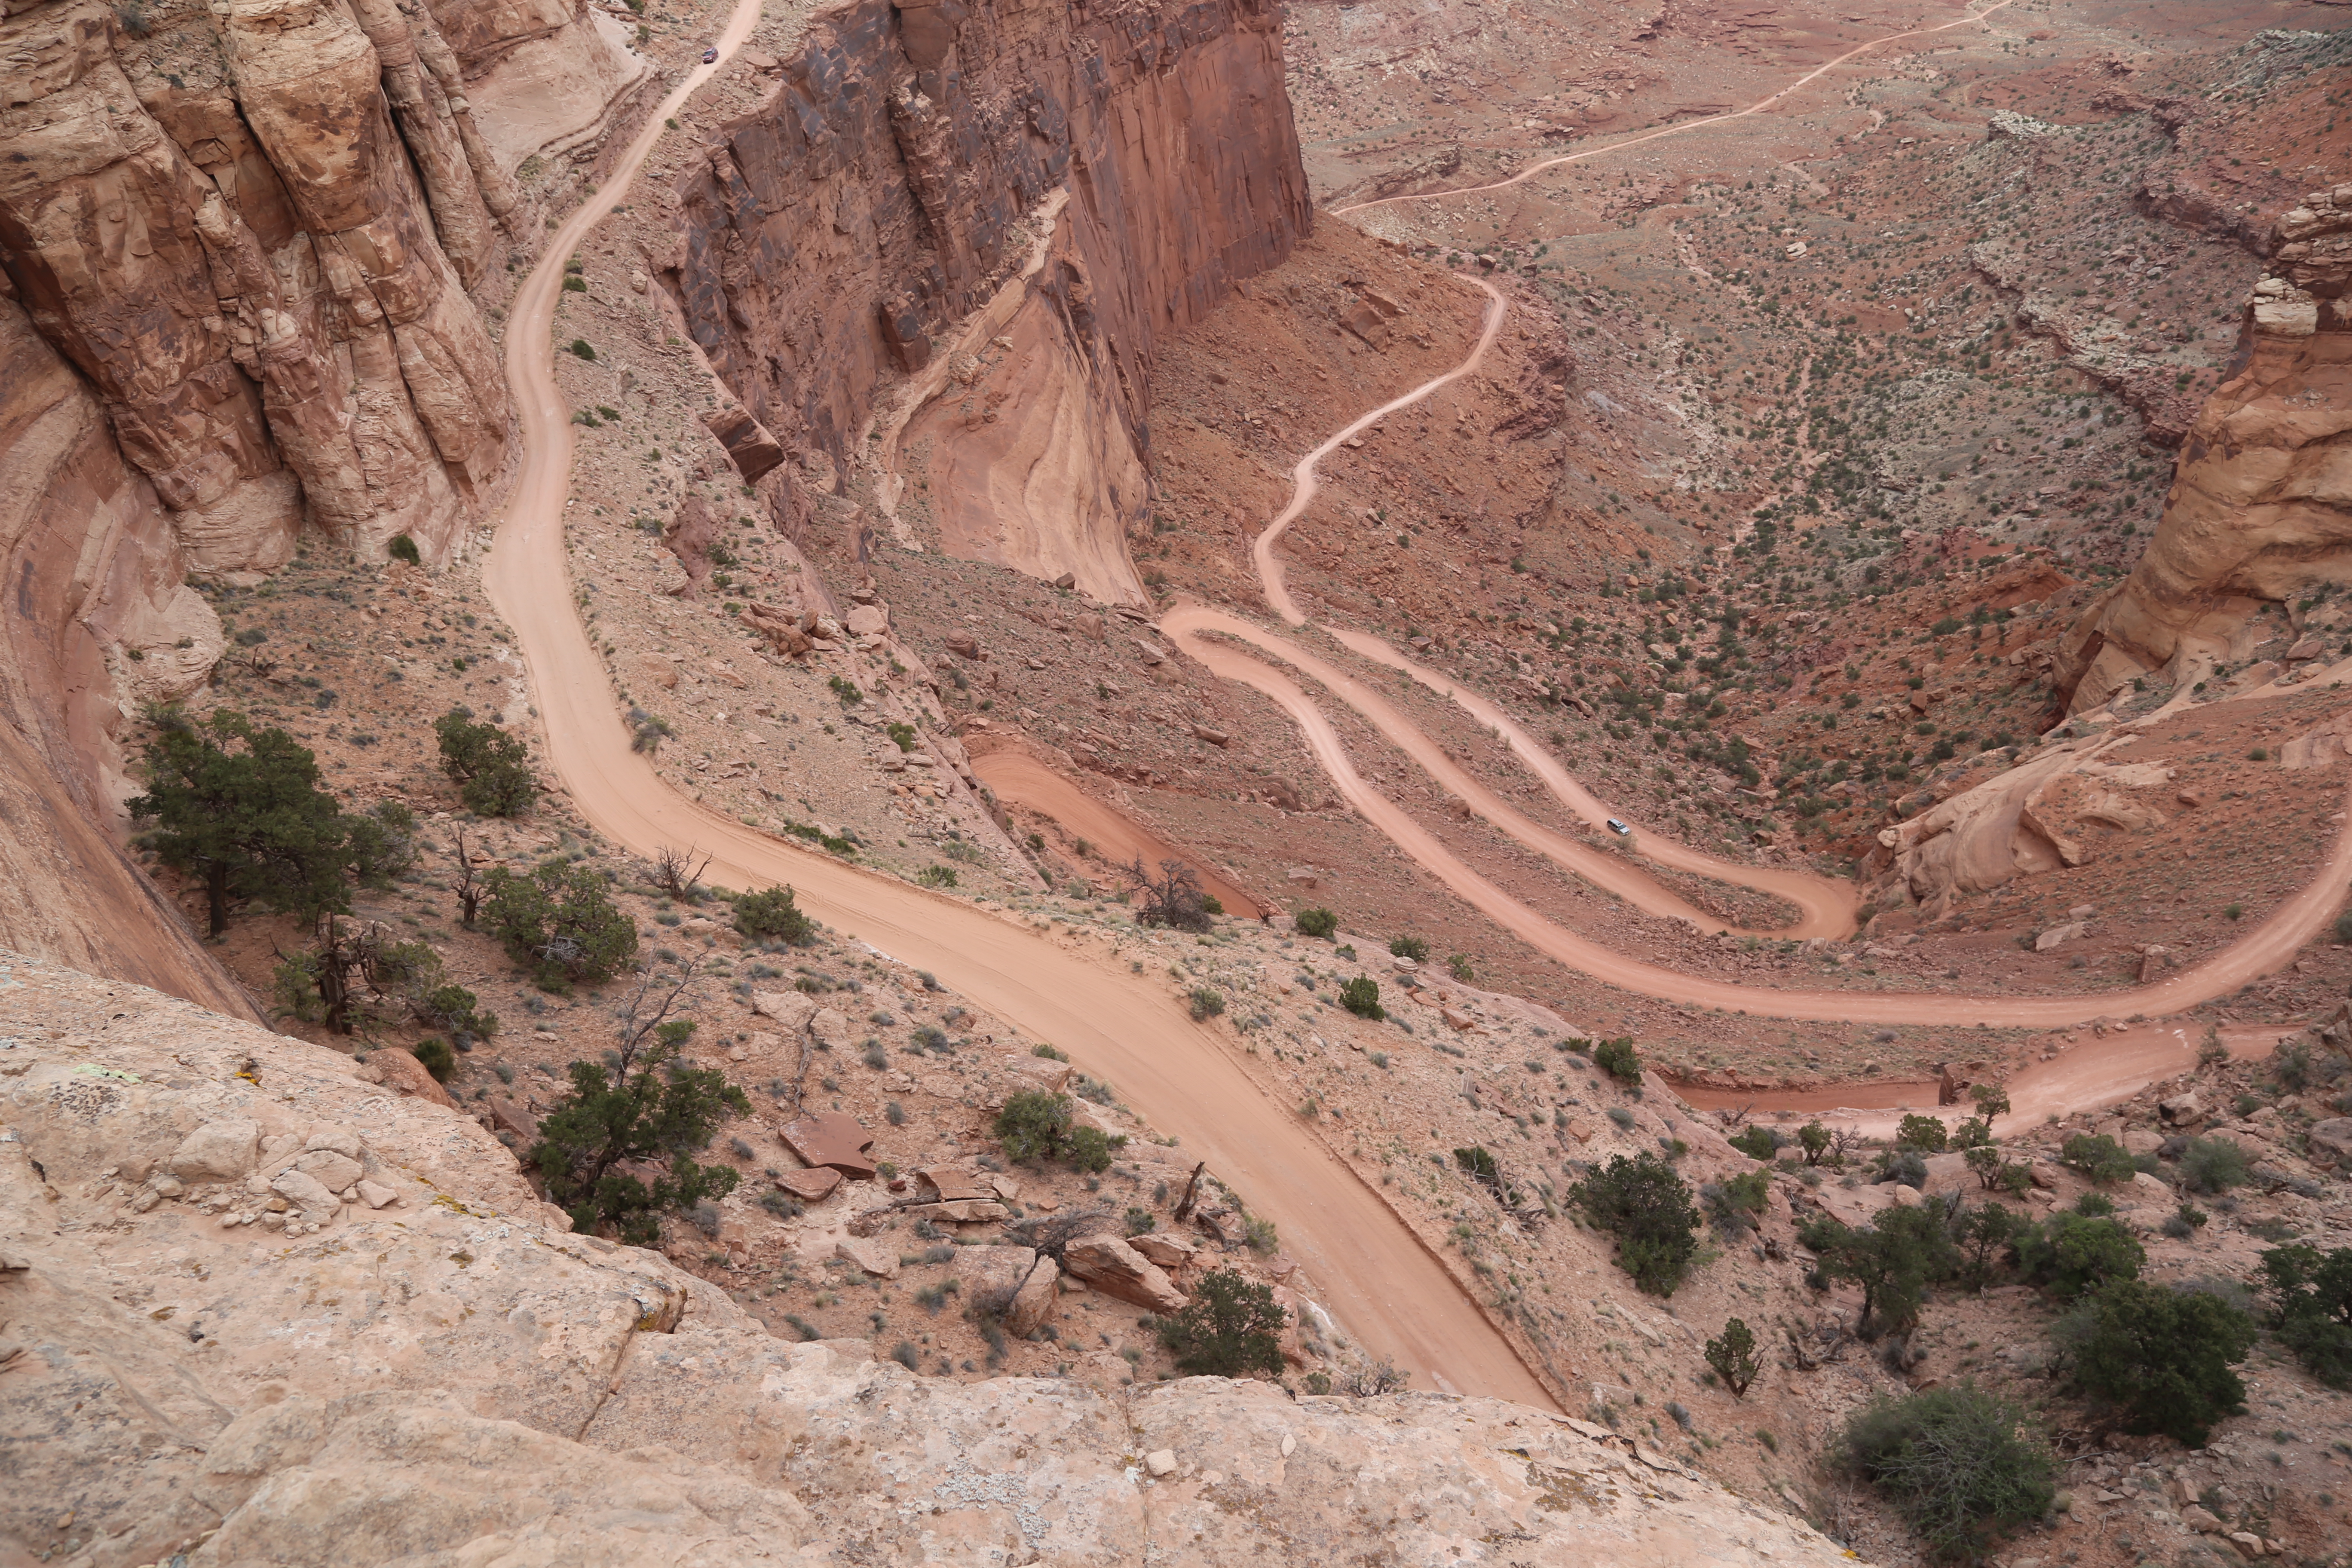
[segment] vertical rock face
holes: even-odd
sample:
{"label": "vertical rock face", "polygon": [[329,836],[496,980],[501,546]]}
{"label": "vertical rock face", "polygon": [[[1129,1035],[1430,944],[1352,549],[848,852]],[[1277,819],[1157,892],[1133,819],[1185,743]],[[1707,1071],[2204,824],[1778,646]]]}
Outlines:
{"label": "vertical rock face", "polygon": [[940,547],[1053,577],[1066,570],[1098,598],[1138,595],[1120,526],[1141,508],[1150,366],[1160,334],[1194,321],[1242,279],[1281,260],[1310,224],[1311,210],[1283,80],[1278,9],[1265,0],[1124,0],[1080,8],[1058,0],[951,0],[895,6],[868,0],[818,23],[762,110],[732,125],[678,193],[685,243],[664,273],[698,343],[753,416],[784,445],[847,470],[858,435],[893,380],[914,378],[891,448],[924,453],[925,515],[898,521]]}
{"label": "vertical rock face", "polygon": [[2316,584],[2352,582],[2352,184],[2313,194],[2278,222],[2270,240],[2271,266],[2247,306],[2245,343],[2236,374],[2215,390],[2188,437],[2163,519],[2130,577],[2085,612],[2063,646],[2054,675],[2074,712],[2095,707],[2137,677],[2165,667],[2173,679],[2195,679],[2221,658],[2260,604],[2290,600]]}
{"label": "vertical rock face", "polygon": [[[141,700],[184,695],[223,651],[219,625],[186,574],[275,569],[306,522],[367,555],[406,532],[431,561],[457,548],[511,455],[507,392],[488,331],[463,289],[497,263],[525,218],[509,171],[524,153],[609,111],[614,96],[646,69],[605,44],[575,0],[460,5],[467,61],[441,35],[427,0],[6,0],[0,21],[0,563],[6,584],[0,650],[0,941],[242,1012],[248,1005],[118,849],[107,825],[124,789],[112,734]],[[502,163],[467,97],[555,55],[572,60],[560,126],[502,128],[518,152]]]}

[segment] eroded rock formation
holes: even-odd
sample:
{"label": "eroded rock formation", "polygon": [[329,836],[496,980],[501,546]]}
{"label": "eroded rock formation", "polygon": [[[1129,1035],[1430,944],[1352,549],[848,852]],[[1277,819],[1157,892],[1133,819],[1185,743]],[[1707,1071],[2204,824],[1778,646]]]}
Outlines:
{"label": "eroded rock formation", "polygon": [[2095,708],[2134,680],[2161,668],[2171,681],[2195,681],[2229,655],[2231,644],[2263,603],[2290,602],[2317,584],[2352,583],[2352,184],[2315,193],[2280,219],[2271,237],[2271,266],[2247,306],[2245,347],[2237,372],[2214,391],[2188,436],[2163,517],[2142,559],[2126,581],[2093,605],[2063,640],[2053,676],[2072,712]]}
{"label": "eroded rock formation", "polygon": [[14,1438],[0,1502],[0,1553],[113,1568],[184,1559],[194,1568],[271,1564],[917,1563],[1454,1563],[1466,1542],[1507,1541],[1515,1563],[1814,1568],[1852,1560],[1798,1518],[1735,1497],[1675,1461],[1591,1425],[1496,1401],[1430,1394],[1292,1398],[1273,1384],[1201,1378],[1108,1394],[1075,1379],[920,1378],[856,1341],[787,1342],[772,1336],[728,1296],[651,1252],[568,1234],[486,1130],[440,1105],[389,1094],[348,1058],[163,996],[0,954],[0,1033],[15,1037],[0,1094],[0,1417]]}
{"label": "eroded rock formation", "polygon": [[767,432],[835,480],[867,456],[856,448],[888,394],[899,399],[885,447],[908,488],[881,487],[904,538],[1076,584],[1097,599],[1140,598],[1123,530],[1143,507],[1150,370],[1160,335],[1195,321],[1241,280],[1285,258],[1312,216],[1283,79],[1278,9],[1262,0],[1126,0],[1084,8],[992,0],[894,6],[870,0],[821,20],[761,111],[732,124],[678,193],[681,248],[653,262],[709,359]]}

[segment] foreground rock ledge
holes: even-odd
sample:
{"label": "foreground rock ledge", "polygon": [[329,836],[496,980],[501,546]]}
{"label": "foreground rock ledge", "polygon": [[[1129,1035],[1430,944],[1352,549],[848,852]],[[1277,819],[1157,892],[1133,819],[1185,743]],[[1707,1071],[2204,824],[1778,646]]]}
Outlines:
{"label": "foreground rock ledge", "polygon": [[[1425,1394],[1293,1400],[1271,1385],[1202,1377],[1112,1396],[1068,1382],[1005,1378],[969,1385],[912,1375],[859,1342],[784,1342],[661,1257],[557,1229],[490,1134],[446,1109],[360,1080],[347,1058],[160,994],[0,953],[0,1418],[10,1436],[0,1536],[9,1557],[113,1568],[186,1557],[190,1564],[724,1564],[740,1563],[1049,1563],[1495,1561],[1568,1564],[1826,1564],[1851,1559],[1801,1522],[1547,1415],[1501,1402]],[[276,1162],[301,1162],[377,1192],[272,1232],[248,1222]]]}

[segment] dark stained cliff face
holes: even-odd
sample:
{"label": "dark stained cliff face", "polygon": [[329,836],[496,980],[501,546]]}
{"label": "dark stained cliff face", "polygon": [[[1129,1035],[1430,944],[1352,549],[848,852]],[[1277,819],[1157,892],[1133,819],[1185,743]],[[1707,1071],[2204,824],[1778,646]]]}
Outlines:
{"label": "dark stained cliff face", "polygon": [[1066,570],[1098,599],[1139,597],[1121,530],[1143,507],[1151,366],[1160,335],[1196,321],[1243,280],[1286,258],[1312,218],[1282,72],[1279,9],[1264,1],[946,4],[860,4],[819,21],[761,111],[730,124],[677,195],[683,240],[664,275],[696,340],[736,395],[819,482],[838,487],[869,468],[884,522],[900,540],[1054,576]]}

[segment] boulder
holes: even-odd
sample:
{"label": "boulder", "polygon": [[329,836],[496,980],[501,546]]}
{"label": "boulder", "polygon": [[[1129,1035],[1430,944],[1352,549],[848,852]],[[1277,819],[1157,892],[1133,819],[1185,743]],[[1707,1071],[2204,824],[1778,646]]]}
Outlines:
{"label": "boulder", "polygon": [[964,1307],[986,1312],[1007,1312],[1029,1279],[1039,1257],[1033,1248],[1013,1246],[988,1246],[959,1248],[950,1266]]}
{"label": "boulder", "polygon": [[1162,1269],[1117,1237],[1096,1234],[1070,1242],[1065,1249],[1063,1262],[1068,1273],[1099,1292],[1161,1314],[1174,1313],[1186,1304],[1186,1300]]}
{"label": "boulder", "polygon": [[910,1217],[948,1223],[969,1224],[999,1221],[1009,1217],[1009,1211],[1004,1205],[992,1199],[967,1199],[910,1205],[901,1212]]}
{"label": "boulder", "polygon": [[259,1128],[257,1122],[239,1118],[205,1122],[184,1138],[164,1163],[173,1174],[187,1182],[212,1182],[238,1180],[255,1169],[259,1154]]}
{"label": "boulder", "polygon": [[778,1024],[789,1034],[796,1034],[805,1028],[817,1011],[817,1004],[812,996],[798,991],[774,992],[760,991],[753,994],[752,1007],[755,1013]]}
{"label": "boulder", "polygon": [[383,1085],[397,1092],[456,1110],[455,1102],[446,1090],[414,1056],[403,1049],[386,1048],[371,1053],[367,1064],[380,1073]]}
{"label": "boulder", "polygon": [[1050,1257],[1040,1257],[1024,1279],[1005,1314],[1005,1325],[1009,1332],[1026,1336],[1052,1319],[1059,1296],[1060,1268]]}
{"label": "boulder", "polygon": [[981,645],[973,635],[968,632],[950,632],[944,638],[944,645],[950,652],[963,658],[976,660],[982,658]]}
{"label": "boulder", "polygon": [[834,1110],[797,1119],[778,1131],[782,1141],[806,1165],[827,1167],[854,1179],[871,1179],[877,1174],[875,1163],[867,1156],[875,1139],[853,1117]]}
{"label": "boulder", "polygon": [[394,1188],[363,1179],[357,1184],[358,1195],[372,1209],[381,1209],[398,1201],[398,1194]]}
{"label": "boulder", "polygon": [[2166,1123],[2177,1126],[2193,1125],[2203,1119],[2206,1113],[2200,1096],[2192,1090],[2159,1101],[2159,1110]]}
{"label": "boulder", "polygon": [[1196,1245],[1179,1236],[1164,1233],[1152,1232],[1129,1238],[1129,1244],[1143,1258],[1164,1269],[1181,1268],[1193,1261],[1199,1252]]}
{"label": "boulder", "polygon": [[339,1212],[340,1203],[335,1194],[312,1177],[298,1170],[289,1169],[278,1174],[270,1184],[270,1190],[288,1203],[306,1224],[324,1224]]}
{"label": "boulder", "polygon": [[844,618],[843,626],[851,636],[861,637],[877,636],[887,630],[890,617],[886,607],[870,605],[857,605],[849,609]]}
{"label": "boulder", "polygon": [[835,1242],[834,1257],[850,1263],[870,1276],[884,1279],[896,1279],[900,1269],[900,1259],[897,1249],[886,1241],[845,1236]]}
{"label": "boulder", "polygon": [[938,1201],[951,1202],[965,1200],[993,1201],[996,1195],[975,1173],[957,1167],[942,1166],[919,1169],[914,1173],[919,1192]]}
{"label": "boulder", "polygon": [[314,1150],[300,1155],[290,1170],[310,1177],[330,1193],[341,1194],[356,1183],[363,1173],[361,1163],[331,1150]]}
{"label": "boulder", "polygon": [[830,1050],[848,1051],[853,1046],[853,1031],[847,1016],[837,1009],[820,1006],[812,1015],[809,1023],[810,1032],[822,1046]]}
{"label": "boulder", "polygon": [[2049,952],[2068,942],[2081,938],[2088,928],[2085,921],[2074,921],[2044,930],[2036,936],[2033,945],[2035,952]]}
{"label": "boulder", "polygon": [[541,1140],[538,1118],[523,1106],[506,1097],[493,1095],[488,1102],[494,1129],[513,1133],[522,1148],[527,1150]]}
{"label": "boulder", "polygon": [[2316,1121],[2305,1132],[2306,1146],[2315,1154],[2323,1154],[2339,1163],[2352,1163],[2352,1117],[2337,1117]]}
{"label": "boulder", "polygon": [[806,1203],[819,1202],[832,1194],[844,1180],[841,1171],[828,1167],[815,1167],[803,1170],[783,1172],[775,1178],[776,1187]]}

